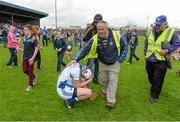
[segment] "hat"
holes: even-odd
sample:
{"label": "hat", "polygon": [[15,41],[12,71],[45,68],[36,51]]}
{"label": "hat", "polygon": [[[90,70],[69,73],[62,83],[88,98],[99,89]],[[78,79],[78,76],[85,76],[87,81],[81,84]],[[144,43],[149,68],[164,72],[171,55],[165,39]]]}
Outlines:
{"label": "hat", "polygon": [[101,14],[96,14],[94,17],[94,18],[93,22],[97,22],[102,20],[103,18]]}
{"label": "hat", "polygon": [[167,17],[165,15],[161,15],[157,17],[155,23],[153,24],[157,25],[161,25],[166,22],[167,22]]}

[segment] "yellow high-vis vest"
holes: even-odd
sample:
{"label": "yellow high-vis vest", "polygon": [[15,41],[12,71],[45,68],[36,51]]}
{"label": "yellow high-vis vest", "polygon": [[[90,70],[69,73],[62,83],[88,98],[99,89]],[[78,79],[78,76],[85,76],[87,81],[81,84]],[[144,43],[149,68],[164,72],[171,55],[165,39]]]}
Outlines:
{"label": "yellow high-vis vest", "polygon": [[[98,38],[98,34],[97,34],[93,36],[93,40],[92,45],[90,51],[86,56],[84,59],[85,60],[91,58],[97,58],[98,56],[97,52]],[[115,41],[118,52],[118,56],[120,56],[120,45],[121,33],[120,35],[119,31],[112,31],[113,33],[113,37]]]}
{"label": "yellow high-vis vest", "polygon": [[152,30],[151,31],[148,36],[149,36],[148,39],[148,44],[146,56],[146,60],[148,58],[154,53],[155,56],[157,60],[162,61],[166,60],[165,59],[163,55],[162,57],[160,54],[161,49],[162,51],[162,42],[167,41],[165,42],[170,43],[172,37],[175,31],[175,29],[166,28],[162,33],[157,39],[155,42],[154,37]]}

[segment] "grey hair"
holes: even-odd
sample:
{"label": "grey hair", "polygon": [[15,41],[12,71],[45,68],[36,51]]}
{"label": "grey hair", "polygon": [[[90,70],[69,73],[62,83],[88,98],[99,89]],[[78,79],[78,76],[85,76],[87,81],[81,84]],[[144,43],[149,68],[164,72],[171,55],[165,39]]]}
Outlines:
{"label": "grey hair", "polygon": [[105,24],[108,29],[108,25],[109,26],[107,22],[103,20],[102,20],[98,22],[97,25],[100,24]]}

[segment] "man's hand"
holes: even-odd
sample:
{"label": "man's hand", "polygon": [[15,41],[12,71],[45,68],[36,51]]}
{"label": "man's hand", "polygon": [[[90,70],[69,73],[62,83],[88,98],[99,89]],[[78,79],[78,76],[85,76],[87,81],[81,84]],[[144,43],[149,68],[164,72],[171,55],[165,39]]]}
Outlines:
{"label": "man's hand", "polygon": [[34,58],[32,58],[27,61],[29,61],[29,65],[32,65],[34,62]]}
{"label": "man's hand", "polygon": [[92,73],[89,79],[89,81],[92,81],[94,77],[94,73],[93,75]]}
{"label": "man's hand", "polygon": [[175,51],[174,52],[172,55],[172,58],[175,60],[180,60],[180,48]]}
{"label": "man's hand", "polygon": [[164,49],[159,52],[161,56],[165,56],[166,54],[167,52],[168,54],[168,50],[166,49]]}

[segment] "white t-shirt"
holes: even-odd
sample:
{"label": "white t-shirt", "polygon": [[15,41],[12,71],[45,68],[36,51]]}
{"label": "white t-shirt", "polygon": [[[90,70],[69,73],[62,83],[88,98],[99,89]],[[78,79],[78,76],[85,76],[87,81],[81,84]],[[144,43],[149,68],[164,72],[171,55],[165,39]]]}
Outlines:
{"label": "white t-shirt", "polygon": [[60,82],[68,81],[66,82],[70,85],[73,85],[74,87],[74,85],[73,81],[76,80],[80,80],[81,71],[80,66],[80,64],[78,63],[74,65],[71,65],[65,68],[59,76],[57,84],[57,88]]}

